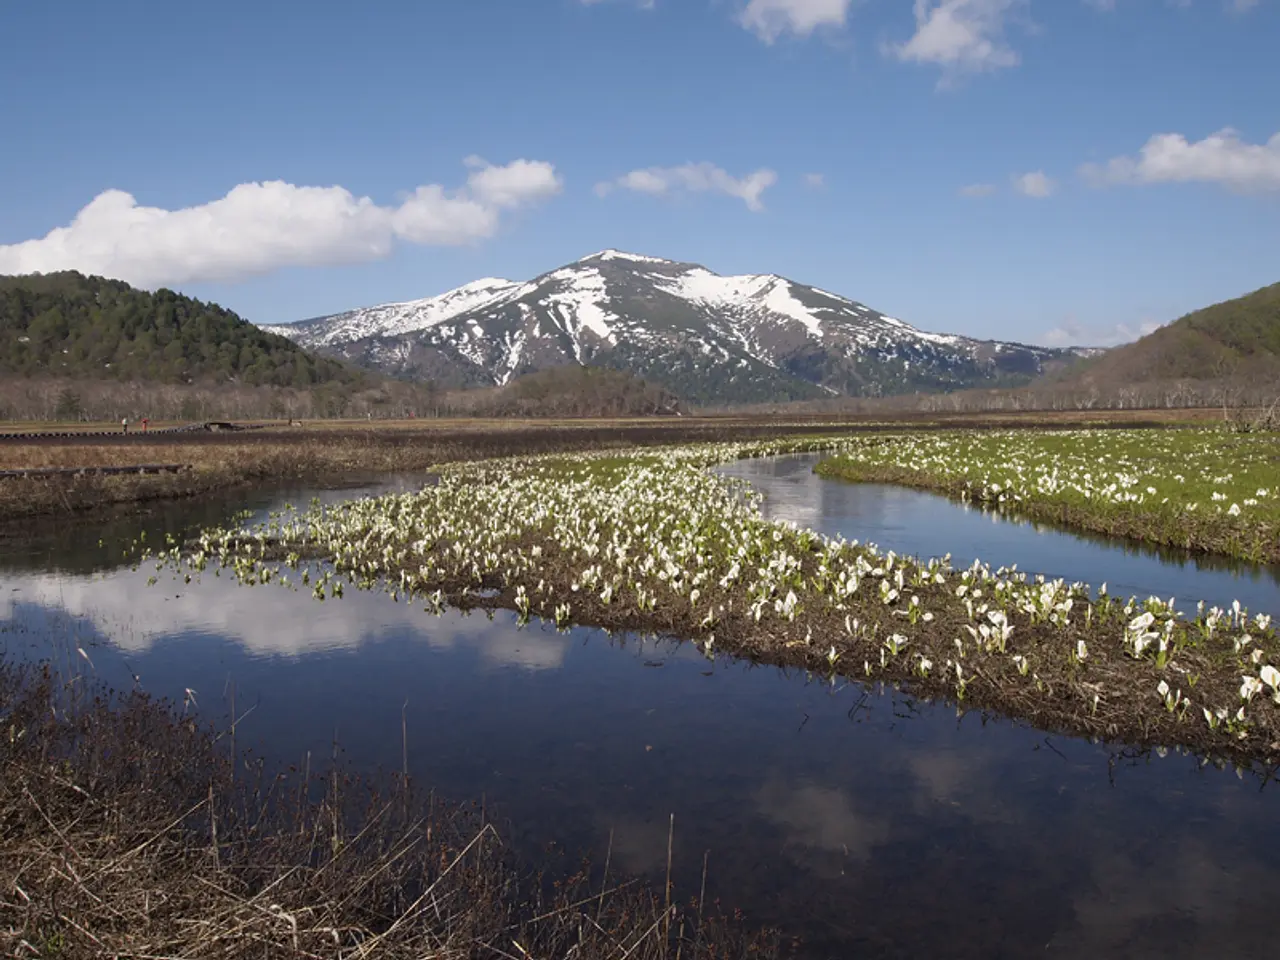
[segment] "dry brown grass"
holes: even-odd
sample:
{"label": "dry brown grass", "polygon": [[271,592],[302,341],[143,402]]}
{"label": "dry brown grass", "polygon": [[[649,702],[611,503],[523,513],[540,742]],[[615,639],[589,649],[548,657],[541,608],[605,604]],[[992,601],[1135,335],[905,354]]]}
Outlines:
{"label": "dry brown grass", "polygon": [[912,416],[891,420],[862,417],[708,417],[554,420],[488,420],[310,421],[299,427],[276,422],[261,430],[216,433],[152,434],[109,432],[99,436],[0,441],[0,469],[136,465],[147,463],[183,464],[194,468],[178,476],[0,479],[0,520],[71,513],[165,499],[200,496],[241,486],[271,482],[339,483],[387,473],[425,471],[440,463],[512,455],[613,449],[633,446],[752,439],[804,434],[968,427],[991,428],[1097,425],[1158,427],[1209,414],[1204,411],[1152,411],[1139,414],[1127,413]]}
{"label": "dry brown grass", "polygon": [[566,957],[655,959],[775,956],[777,939],[768,934],[751,936],[700,906],[670,908],[666,894],[574,864],[554,877],[519,868],[482,808],[448,805],[415,794],[411,782],[396,776],[381,790],[333,771],[312,777],[309,770],[267,775],[260,763],[231,762],[218,736],[145,696],[84,700],[53,678],[0,663],[0,950],[13,958],[311,958],[315,960]]}

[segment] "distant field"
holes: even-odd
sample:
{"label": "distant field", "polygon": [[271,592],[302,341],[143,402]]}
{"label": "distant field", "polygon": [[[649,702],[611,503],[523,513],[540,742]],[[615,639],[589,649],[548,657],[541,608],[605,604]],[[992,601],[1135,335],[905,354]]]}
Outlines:
{"label": "distant field", "polygon": [[[1160,424],[1221,422],[1221,411],[1209,408],[1194,409],[1025,411],[966,413],[786,414],[733,413],[660,417],[589,418],[485,418],[463,417],[380,419],[353,418],[301,420],[271,419],[240,422],[276,432],[339,430],[346,431],[458,430],[571,428],[607,426],[686,427],[692,424],[720,425],[731,424],[901,424],[1008,425],[1013,426],[1043,424]],[[75,432],[122,433],[119,421],[0,421],[0,433]],[[150,420],[150,430],[188,425],[191,421],[174,420]],[[142,433],[140,423],[131,419],[129,434]]]}
{"label": "distant field", "polygon": [[[179,476],[13,479],[0,481],[0,520],[90,510],[100,507],[206,494],[212,491],[246,485],[300,480],[317,484],[340,483],[388,473],[421,472],[445,462],[553,452],[576,452],[695,442],[760,440],[787,436],[874,433],[909,430],[920,434],[961,427],[980,431],[1089,426],[1157,428],[1215,418],[1213,410],[924,415],[900,417],[771,416],[668,417],[612,419],[445,419],[274,421],[256,421],[258,429],[144,434],[132,423],[127,437],[116,423],[0,423],[0,435],[73,431],[84,435],[0,438],[0,469],[95,467],[165,463],[193,467]],[[154,422],[152,430],[172,422]]]}
{"label": "distant field", "polygon": [[246,485],[294,482],[336,485],[384,474],[425,472],[442,463],[557,452],[574,452],[725,439],[757,439],[793,434],[832,433],[837,429],[826,423],[675,419],[660,420],[482,421],[470,420],[327,421],[290,427],[283,421],[254,430],[141,435],[132,431],[125,437],[118,425],[95,435],[0,440],[0,469],[104,467],[162,463],[192,467],[179,475],[147,476],[6,478],[0,481],[0,520],[76,512],[163,499],[197,496]]}

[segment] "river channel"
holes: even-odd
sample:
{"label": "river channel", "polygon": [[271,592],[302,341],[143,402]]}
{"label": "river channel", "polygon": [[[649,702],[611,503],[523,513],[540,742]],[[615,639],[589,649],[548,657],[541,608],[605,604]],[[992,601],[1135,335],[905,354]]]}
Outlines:
{"label": "river channel", "polygon": [[[1178,755],[1136,755],[881,690],[705,657],[688,644],[534,625],[520,629],[510,615],[432,615],[379,594],[356,592],[322,603],[278,587],[242,588],[208,574],[189,585],[122,566],[117,547],[146,531],[149,540],[313,496],[315,491],[279,491],[201,505],[177,504],[110,524],[44,524],[0,541],[0,651],[10,656],[64,658],[79,643],[90,653],[98,678],[180,699],[187,687],[210,718],[225,716],[234,690],[238,712],[254,708],[237,732],[241,743],[277,762],[328,756],[335,740],[355,769],[400,768],[404,716],[410,772],[446,797],[483,800],[530,856],[549,842],[602,859],[611,842],[615,868],[660,880],[665,870],[668,828],[674,814],[675,881],[681,898],[697,895],[705,855],[708,896],[802,939],[805,957],[1254,957],[1275,950],[1274,892],[1280,885],[1280,786]],[[1203,561],[1031,526],[915,491],[826,480],[812,474],[813,457],[782,457],[736,463],[720,469],[764,492],[769,515],[908,554],[953,556],[1109,586],[1112,593],[1175,596],[1183,608],[1200,599],[1280,614],[1280,574],[1272,569]],[[405,490],[417,481],[400,477],[385,486]],[[379,492],[381,486],[323,496]]]}

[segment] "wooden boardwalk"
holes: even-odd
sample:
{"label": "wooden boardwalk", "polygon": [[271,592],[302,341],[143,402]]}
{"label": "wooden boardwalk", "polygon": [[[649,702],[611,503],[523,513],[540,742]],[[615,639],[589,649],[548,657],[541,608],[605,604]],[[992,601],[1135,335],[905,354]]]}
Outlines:
{"label": "wooden boardwalk", "polygon": [[121,430],[112,428],[82,431],[72,430],[57,430],[0,432],[0,441],[25,441],[49,439],[83,438],[142,439],[203,432],[234,432],[265,429],[265,424],[240,424],[224,421],[208,421],[183,425],[143,430],[135,426],[126,434]]}
{"label": "wooden boardwalk", "polygon": [[114,466],[51,467],[0,470],[0,479],[81,477],[94,476],[175,474],[191,469],[190,464],[142,464],[144,465]]}

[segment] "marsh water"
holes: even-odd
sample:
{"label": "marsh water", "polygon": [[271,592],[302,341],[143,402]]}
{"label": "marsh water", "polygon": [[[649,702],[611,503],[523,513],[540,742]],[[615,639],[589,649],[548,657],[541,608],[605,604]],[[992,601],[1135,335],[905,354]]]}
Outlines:
{"label": "marsh water", "polygon": [[741,461],[718,468],[720,474],[745,480],[767,497],[762,510],[767,516],[813,529],[828,536],[840,535],[905,555],[926,558],[951,554],[953,566],[965,566],[977,558],[995,567],[1016,565],[1020,571],[1099,586],[1105,583],[1112,596],[1176,598],[1179,609],[1193,609],[1199,600],[1226,608],[1237,598],[1248,610],[1280,616],[1280,568],[1087,534],[1069,533],[921,491],[881,484],[856,484],[822,478],[812,471],[822,455],[804,454]]}
{"label": "marsh water", "polygon": [[[306,501],[316,491],[273,491],[103,523],[42,525],[0,540],[0,649],[13,656],[66,658],[70,669],[90,669],[69,651],[84,644],[102,680],[179,698],[191,687],[202,712],[218,719],[236,696],[240,743],[278,762],[328,756],[336,739],[348,765],[365,770],[400,768],[404,716],[409,767],[417,779],[458,800],[482,797],[521,851],[533,855],[549,842],[602,859],[610,848],[614,868],[662,880],[672,815],[677,895],[696,896],[706,858],[708,896],[803,939],[801,954],[816,957],[1237,957],[1270,955],[1276,936],[1271,906],[1280,878],[1280,785],[1198,764],[1192,757],[1127,753],[859,685],[831,685],[775,669],[705,658],[688,644],[532,625],[522,629],[506,614],[433,616],[379,594],[357,592],[322,603],[278,587],[243,588],[209,575],[189,585],[122,567],[114,544],[229,520],[237,512]],[[812,474],[813,457],[744,461],[721,469],[765,492],[770,515],[905,553],[982,560],[1092,583],[1108,580],[1112,592],[1176,596],[1184,608],[1200,598],[1280,614],[1280,577],[1275,570],[1202,561],[1016,523],[915,491],[823,480]],[[419,478],[396,478],[389,488],[410,489]],[[378,492],[382,485],[325,497]]]}

